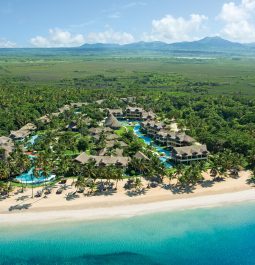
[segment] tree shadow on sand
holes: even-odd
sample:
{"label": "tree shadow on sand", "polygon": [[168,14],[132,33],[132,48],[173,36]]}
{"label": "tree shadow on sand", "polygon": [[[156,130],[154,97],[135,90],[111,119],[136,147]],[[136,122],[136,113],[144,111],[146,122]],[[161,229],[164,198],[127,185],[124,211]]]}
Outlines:
{"label": "tree shadow on sand", "polygon": [[105,191],[97,191],[93,194],[96,196],[112,196],[117,193],[117,190],[115,189],[109,189]]}
{"label": "tree shadow on sand", "polygon": [[214,180],[205,180],[201,182],[200,185],[201,187],[205,188],[209,188],[214,187],[212,186],[216,183],[215,182]]}
{"label": "tree shadow on sand", "polygon": [[195,185],[183,185],[178,184],[174,185],[169,185],[168,191],[169,190],[174,194],[187,194],[194,193],[195,189]]}
{"label": "tree shadow on sand", "polygon": [[80,197],[76,192],[72,192],[68,193],[65,197],[67,201],[71,201],[76,199]]}
{"label": "tree shadow on sand", "polygon": [[30,196],[26,195],[24,196],[19,197],[15,200],[18,201],[24,201],[30,198],[28,197]]}
{"label": "tree shadow on sand", "polygon": [[9,208],[9,211],[20,210],[18,211],[23,210],[27,210],[33,205],[31,204],[24,204],[20,205],[21,204],[17,205],[11,206]]}
{"label": "tree shadow on sand", "polygon": [[147,189],[143,188],[140,189],[130,190],[126,192],[126,195],[130,197],[135,197],[137,196],[146,195],[147,191]]}
{"label": "tree shadow on sand", "polygon": [[251,178],[247,180],[246,183],[252,187],[255,187],[255,178]]}

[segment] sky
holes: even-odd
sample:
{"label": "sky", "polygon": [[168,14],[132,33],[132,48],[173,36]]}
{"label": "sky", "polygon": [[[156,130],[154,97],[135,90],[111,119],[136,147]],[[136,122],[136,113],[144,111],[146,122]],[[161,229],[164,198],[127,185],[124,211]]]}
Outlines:
{"label": "sky", "polygon": [[255,0],[129,0],[15,0],[0,0],[0,48],[25,47],[72,47],[79,46],[85,43],[115,43],[124,44],[141,41],[162,41],[168,43],[197,40],[207,36],[218,36],[233,41],[245,43],[255,42]]}

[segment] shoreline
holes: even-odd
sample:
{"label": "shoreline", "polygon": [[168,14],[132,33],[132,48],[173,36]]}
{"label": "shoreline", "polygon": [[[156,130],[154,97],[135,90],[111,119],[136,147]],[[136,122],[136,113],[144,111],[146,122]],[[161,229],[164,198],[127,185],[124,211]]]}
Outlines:
{"label": "shoreline", "polygon": [[228,205],[249,202],[255,202],[255,193],[254,189],[249,189],[247,190],[220,194],[197,196],[186,198],[176,199],[145,203],[104,207],[97,208],[73,209],[72,208],[64,210],[51,210],[24,212],[20,213],[0,214],[0,225],[6,225],[27,224],[36,222],[37,224],[41,224],[65,222],[104,220],[128,218],[156,213],[169,212],[176,212],[201,208],[209,208],[220,207]]}
{"label": "shoreline", "polygon": [[[39,224],[69,221],[78,221],[126,218],[136,216],[161,212],[166,212],[181,211],[190,209],[223,206],[227,204],[231,204],[251,201],[255,201],[255,185],[249,185],[248,180],[250,176],[250,172],[242,171],[239,178],[228,178],[220,182],[211,181],[209,174],[205,174],[205,181],[185,191],[172,188],[172,189],[161,186],[152,189],[146,190],[144,194],[135,196],[124,189],[125,181],[121,181],[118,185],[118,192],[116,192],[94,196],[87,196],[80,194],[78,198],[71,200],[66,200],[67,193],[75,191],[75,187],[71,186],[71,180],[68,180],[69,188],[60,195],[55,194],[60,185],[58,183],[50,195],[46,198],[31,198],[31,190],[27,189],[24,193],[13,195],[5,200],[0,202],[0,224],[22,224],[34,222]],[[9,211],[9,206],[18,205],[29,204],[29,208],[18,211]],[[27,198],[25,200],[19,201],[22,196]],[[35,194],[40,188],[34,189]],[[143,185],[146,186],[145,180]]]}

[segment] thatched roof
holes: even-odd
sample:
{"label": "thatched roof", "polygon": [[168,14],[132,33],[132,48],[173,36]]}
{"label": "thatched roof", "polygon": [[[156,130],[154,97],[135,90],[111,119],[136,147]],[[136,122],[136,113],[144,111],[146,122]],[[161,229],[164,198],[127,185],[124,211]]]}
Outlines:
{"label": "thatched roof", "polygon": [[[113,151],[111,156],[117,156],[122,157],[123,155],[123,149],[115,148],[117,149],[112,150]],[[108,150],[110,150],[112,149],[105,148],[103,149],[102,149],[98,152],[98,156],[105,156],[107,154]]]}
{"label": "thatched roof", "polygon": [[120,98],[120,100],[126,103],[131,103],[135,102],[136,98],[134,97],[128,97],[124,98]]}
{"label": "thatched roof", "polygon": [[109,140],[116,140],[120,138],[118,135],[113,133],[114,134],[110,134],[106,136],[106,139]]}
{"label": "thatched roof", "polygon": [[100,100],[94,101],[99,105],[100,105],[106,100],[102,99]]}
{"label": "thatched roof", "polygon": [[11,138],[3,136],[1,137],[0,138],[0,149],[3,149],[4,151],[4,158],[6,158],[10,155],[9,154],[13,152],[14,148],[14,144]]}
{"label": "thatched roof", "polygon": [[69,105],[64,105],[63,107],[59,108],[59,112],[62,113],[71,109],[71,106]]}
{"label": "thatched roof", "polygon": [[185,156],[200,155],[207,154],[209,153],[207,149],[206,145],[191,145],[193,146],[177,147],[173,148],[173,154],[177,156]]}
{"label": "thatched roof", "polygon": [[149,159],[144,153],[143,153],[139,151],[135,154],[135,156],[134,157],[138,159],[150,160]]}
{"label": "thatched roof", "polygon": [[37,120],[45,124],[51,123],[49,122],[51,121],[48,115],[46,115],[41,117]]}
{"label": "thatched roof", "polygon": [[156,118],[156,114],[154,112],[150,111],[149,112],[143,111],[142,116],[143,119],[146,120],[154,120]]}
{"label": "thatched roof", "polygon": [[107,127],[106,128],[102,127],[98,127],[96,128],[90,128],[89,131],[92,135],[94,135],[102,133],[102,132],[109,133],[113,131],[111,128]]}
{"label": "thatched roof", "polygon": [[135,112],[140,113],[144,112],[144,109],[140,107],[132,107],[128,106],[126,109],[126,111],[131,112]]}
{"label": "thatched roof", "polygon": [[9,144],[7,143],[12,142],[12,139],[8,137],[4,136],[1,136],[0,139],[0,146],[2,145]]}
{"label": "thatched roof", "polygon": [[73,107],[80,107],[88,105],[88,103],[86,102],[79,102],[75,103],[71,103],[70,105]]}
{"label": "thatched roof", "polygon": [[27,124],[18,130],[16,131],[11,131],[10,136],[11,138],[18,139],[22,139],[28,136],[34,131],[38,128],[34,125],[35,124],[29,123]]}
{"label": "thatched roof", "polygon": [[184,142],[190,144],[197,142],[196,141],[196,140],[190,136],[184,133],[172,132],[173,131],[161,130],[158,133],[157,131],[157,136],[167,139],[167,138],[176,141]]}
{"label": "thatched roof", "polygon": [[115,114],[122,115],[123,115],[123,110],[121,109],[108,109],[108,113],[110,114],[117,115]]}
{"label": "thatched roof", "polygon": [[121,147],[123,148],[128,146],[125,142],[121,141],[111,140],[107,141],[106,142],[106,147],[109,148],[113,147],[117,144]]}
{"label": "thatched roof", "polygon": [[117,129],[121,128],[121,124],[119,122],[115,117],[113,114],[108,114],[110,115],[106,118],[104,126],[105,125],[107,127],[109,127],[113,129]]}
{"label": "thatched roof", "polygon": [[81,154],[74,160],[82,164],[86,164],[89,163],[90,160],[94,160],[95,161],[97,166],[117,165],[122,166],[127,166],[130,160],[130,158],[129,157],[115,156],[92,156],[85,154],[87,153],[83,153]]}
{"label": "thatched roof", "polygon": [[161,130],[165,127],[165,123],[164,125],[163,123],[152,120],[153,121],[147,121],[140,124],[144,127],[147,127],[152,128],[157,130]]}

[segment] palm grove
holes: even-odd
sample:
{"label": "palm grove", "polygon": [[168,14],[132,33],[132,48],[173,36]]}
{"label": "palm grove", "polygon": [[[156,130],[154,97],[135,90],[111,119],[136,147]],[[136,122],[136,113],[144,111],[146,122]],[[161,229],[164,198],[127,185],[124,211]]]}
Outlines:
{"label": "palm grove", "polygon": [[[96,181],[101,179],[120,181],[124,176],[128,176],[136,187],[141,187],[141,175],[154,182],[156,176],[158,182],[162,181],[163,176],[167,176],[170,182],[175,178],[179,186],[193,185],[202,179],[202,172],[210,168],[213,178],[227,177],[230,173],[236,175],[241,168],[255,170],[255,101],[253,97],[248,95],[215,95],[210,93],[211,84],[194,82],[171,74],[148,74],[138,73],[126,77],[108,76],[100,75],[87,77],[82,79],[62,80],[57,84],[39,84],[35,86],[27,80],[12,78],[2,78],[0,85],[0,135],[8,135],[10,130],[17,129],[28,122],[34,122],[43,133],[33,148],[39,154],[37,160],[30,160],[22,151],[22,144],[16,144],[14,151],[6,161],[0,160],[0,176],[2,189],[11,189],[10,181],[16,176],[28,170],[32,166],[39,169],[47,176],[51,171],[59,177],[76,177],[77,188],[89,187],[94,191]],[[181,165],[167,170],[147,147],[146,154],[151,161],[132,159],[126,171],[115,167],[96,167],[93,162],[82,166],[72,162],[74,156],[82,151],[88,151],[92,154],[104,146],[104,135],[97,141],[88,137],[88,124],[79,123],[79,134],[63,131],[64,127],[74,119],[78,119],[73,110],[64,112],[58,117],[52,117],[51,122],[46,125],[39,122],[38,118],[45,114],[52,113],[65,104],[73,102],[89,102],[88,106],[84,106],[80,111],[90,118],[94,127],[105,117],[99,109],[125,107],[119,98],[129,96],[136,96],[136,105],[141,105],[147,110],[151,109],[162,119],[167,120],[176,119],[180,127],[189,129],[189,134],[207,145],[211,155],[208,163],[197,163],[186,166]],[[120,137],[127,144],[126,155],[132,156],[136,152],[144,149],[143,143],[136,138],[131,131],[121,133]],[[100,106],[94,102],[100,99],[105,99]]]}

